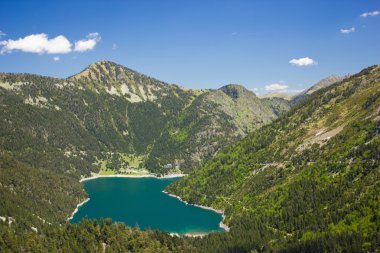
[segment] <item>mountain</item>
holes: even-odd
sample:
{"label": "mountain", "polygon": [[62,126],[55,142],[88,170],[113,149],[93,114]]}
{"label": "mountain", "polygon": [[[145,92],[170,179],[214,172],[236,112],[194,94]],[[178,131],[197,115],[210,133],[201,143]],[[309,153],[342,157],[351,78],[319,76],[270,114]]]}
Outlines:
{"label": "mountain", "polygon": [[307,252],[374,252],[378,250],[380,239],[379,229],[380,199],[380,66],[373,66],[341,81],[314,92],[301,101],[287,113],[273,122],[254,131],[245,138],[224,149],[193,173],[169,186],[167,191],[180,196],[185,201],[225,210],[225,220],[231,229],[229,234],[214,234],[199,243],[202,252],[250,252],[254,251]]}
{"label": "mountain", "polygon": [[[3,120],[0,126],[2,134],[0,138],[0,149],[12,154],[16,159],[36,167],[48,168],[53,167],[58,170],[75,175],[85,175],[107,169],[117,172],[121,166],[125,168],[145,168],[151,172],[164,174],[174,170],[191,171],[231,141],[242,137],[250,130],[268,123],[290,108],[288,103],[283,101],[262,101],[242,87],[231,88],[230,92],[237,92],[238,98],[232,98],[222,91],[202,90],[190,90],[174,85],[162,82],[114,63],[106,61],[101,61],[91,65],[78,74],[65,79],[60,79],[24,74],[0,74],[0,96],[3,105],[0,112]],[[227,136],[220,142],[220,136]],[[201,142],[203,147],[195,146]],[[182,126],[186,121],[187,128]],[[174,134],[177,128],[181,130]]]}
{"label": "mountain", "polygon": [[[57,247],[64,251],[97,251],[100,241],[110,245],[110,238],[132,236],[145,243],[150,243],[154,252],[177,251],[182,248],[193,250],[193,246],[181,240],[174,244],[169,234],[157,232],[142,232],[137,229],[131,232],[130,228],[105,221],[99,225],[103,236],[85,235],[89,243],[85,246],[77,243],[77,238],[83,236],[84,229],[99,229],[98,223],[87,222],[77,225],[68,225],[66,220],[77,204],[86,198],[86,194],[78,179],[91,173],[128,171],[134,173],[152,172],[162,174],[180,170],[190,172],[233,141],[243,138],[248,132],[267,124],[289,109],[289,103],[280,99],[260,99],[240,85],[229,85],[217,90],[191,90],[157,80],[112,62],[102,61],[90,65],[80,73],[64,79],[27,74],[0,73],[0,196],[0,248],[12,251],[32,251],[37,247],[52,252],[58,251],[56,244],[58,237],[66,237],[66,244]],[[136,250],[140,247],[129,241],[123,241],[108,247],[115,249]]]}
{"label": "mountain", "polygon": [[[131,103],[146,102],[150,101],[159,104],[167,97],[180,95],[174,92],[186,92],[183,88],[160,81],[137,72],[115,63],[107,61],[101,61],[92,64],[81,72],[68,78],[68,80],[79,83],[83,88],[92,90],[98,93],[102,91],[111,95],[122,97]],[[186,90],[190,93],[192,91]]]}
{"label": "mountain", "polygon": [[281,93],[268,93],[258,96],[261,98],[281,98],[291,102],[291,104],[295,104],[309,95],[320,89],[325,88],[336,82],[342,81],[345,78],[349,76],[349,75],[342,77],[334,75],[331,75],[321,80],[317,83],[304,91],[297,93],[279,92]]}
{"label": "mountain", "polygon": [[257,98],[254,94],[243,87],[239,85],[228,85],[216,90],[211,90],[202,94],[197,97],[185,108],[180,113],[178,117],[168,124],[168,126],[159,138],[155,142],[149,155],[146,168],[164,168],[165,165],[170,167],[177,168],[184,172],[189,172],[201,165],[206,160],[212,157],[222,148],[234,141],[240,139],[249,132],[262,126],[270,122],[289,109],[289,103],[280,99],[265,100]]}
{"label": "mountain", "polygon": [[321,80],[317,83],[305,91],[304,93],[309,95],[323,88],[325,88],[329,86],[334,83],[342,81],[345,78],[349,76],[342,77],[334,75],[331,75]]}
{"label": "mountain", "polygon": [[[33,166],[52,169],[79,176],[99,171],[100,167],[96,165],[96,161],[107,161],[109,154],[129,154],[138,155],[145,154],[149,145],[159,136],[167,123],[176,117],[181,109],[192,99],[193,95],[191,91],[186,91],[178,86],[165,84],[135,73],[132,80],[128,79],[119,83],[114,82],[110,88],[104,83],[97,83],[93,80],[85,82],[81,77],[77,82],[72,79],[58,79],[25,74],[0,74],[1,125],[0,150],[11,154],[16,158]],[[109,94],[110,90],[116,89],[118,84],[122,87],[130,85],[136,85],[133,92],[121,94]],[[111,63],[103,62],[91,66],[83,72],[93,73],[94,66],[115,66]],[[152,88],[144,92],[144,77]],[[142,100],[137,102],[137,98]]]}
{"label": "mountain", "polygon": [[[377,252],[380,244],[379,224],[380,216],[380,66],[374,66],[310,94],[288,110],[289,104],[281,98],[260,99],[239,85],[229,85],[217,90],[194,91],[161,82],[110,62],[100,62],[92,65],[78,76],[62,79],[25,74],[0,74],[0,251],[9,252],[259,252]],[[138,168],[155,156],[160,168],[148,167],[159,174],[172,170],[173,166],[163,166],[165,170],[160,170],[161,163],[187,158],[180,150],[193,154],[207,154],[212,148],[200,152],[190,144],[199,139],[209,143],[194,142],[194,146],[207,147],[218,141],[219,150],[210,156],[204,156],[199,168],[192,170],[189,175],[169,186],[166,190],[189,202],[222,209],[231,232],[210,234],[202,238],[175,237],[163,232],[131,228],[108,219],[97,221],[85,220],[79,224],[69,224],[66,220],[76,206],[87,197],[78,179],[104,167],[111,169],[130,163]],[[161,147],[167,148],[173,154],[167,157],[157,151]],[[171,150],[169,145],[178,145]],[[223,137],[230,139],[224,143]]]}
{"label": "mountain", "polygon": [[319,90],[327,87],[337,82],[339,82],[343,80],[348,77],[349,77],[349,75],[341,77],[342,76],[331,75],[321,80],[317,83],[306,90],[298,94],[293,96],[290,100],[292,104],[298,103],[301,100],[315,92]]}

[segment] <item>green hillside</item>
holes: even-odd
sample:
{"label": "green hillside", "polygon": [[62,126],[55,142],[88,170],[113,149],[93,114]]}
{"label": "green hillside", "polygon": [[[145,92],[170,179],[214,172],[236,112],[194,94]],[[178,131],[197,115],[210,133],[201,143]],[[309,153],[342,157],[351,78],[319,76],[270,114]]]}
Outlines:
{"label": "green hillside", "polygon": [[[8,252],[377,252],[380,247],[380,138],[380,66],[374,66],[334,84],[314,92],[289,109],[289,103],[279,98],[260,99],[239,85],[229,85],[217,90],[194,91],[161,82],[110,62],[98,62],[79,74],[67,79],[59,79],[26,74],[0,74],[0,251]],[[154,173],[166,173],[179,169],[190,174],[169,186],[167,190],[190,202],[225,210],[225,222],[230,228],[230,232],[210,234],[202,238],[184,238],[157,231],[142,231],[109,220],[93,221],[85,220],[79,224],[68,224],[67,219],[78,204],[87,198],[78,178],[104,168],[115,172],[122,167],[140,170],[144,167]]]}
{"label": "green hillside", "polygon": [[251,92],[239,85],[228,85],[216,90],[208,91],[197,97],[185,108],[180,112],[179,116],[170,123],[160,137],[155,142],[146,164],[148,168],[163,168],[165,165],[178,168],[184,172],[189,172],[201,165],[206,160],[215,155],[221,148],[225,147],[230,143],[242,138],[251,131],[269,123],[283,113],[289,110],[290,107],[287,101],[280,99],[259,99]]}
{"label": "green hillside", "polygon": [[[26,74],[0,74],[0,98],[1,104],[0,113],[2,120],[0,124],[0,149],[16,158],[33,166],[57,170],[74,175],[88,175],[92,172],[99,172],[101,161],[105,161],[108,168],[117,172],[121,164],[126,162],[121,157],[130,156],[141,160],[139,165],[155,173],[168,173],[175,167],[165,166],[185,159],[184,167],[179,162],[177,170],[182,169],[187,172],[193,169],[221,148],[226,146],[233,137],[240,138],[249,130],[269,122],[288,109],[288,102],[279,103],[283,106],[274,114],[269,107],[278,103],[268,103],[255,98],[249,91],[249,97],[218,107],[214,113],[213,100],[222,101],[226,95],[222,98],[220,92],[207,90],[201,91],[184,89],[176,85],[167,84],[111,62],[101,61],[91,65],[80,73],[67,79],[59,79]],[[192,110],[202,114],[198,118],[207,118],[207,123],[202,125],[195,121],[196,130],[184,129],[181,124],[186,121],[199,120],[190,115]],[[213,145],[212,152],[206,148],[201,150],[192,142],[195,138],[206,145]],[[232,136],[223,142],[218,142],[219,136]],[[176,136],[168,135],[179,128],[182,130]],[[227,121],[229,128],[220,128]],[[236,106],[231,113],[230,105]],[[216,121],[222,122],[217,124],[207,124]],[[182,148],[176,150],[179,142]],[[196,111],[202,107],[202,112]],[[186,149],[186,158],[183,153]],[[219,128],[215,134],[215,128]]]}
{"label": "green hillside", "polygon": [[225,209],[226,221],[232,229],[229,235],[213,235],[200,243],[200,247],[205,251],[214,252],[216,241],[224,242],[218,245],[220,251],[244,251],[267,249],[291,252],[299,251],[322,252],[355,252],[366,251],[373,252],[379,249],[380,237],[379,231],[380,199],[380,137],[380,118],[379,114],[380,102],[380,67],[376,66],[364,70],[358,74],[316,92],[301,102],[288,113],[274,122],[255,131],[242,141],[231,145],[190,175],[172,184],[167,190],[190,202]]}

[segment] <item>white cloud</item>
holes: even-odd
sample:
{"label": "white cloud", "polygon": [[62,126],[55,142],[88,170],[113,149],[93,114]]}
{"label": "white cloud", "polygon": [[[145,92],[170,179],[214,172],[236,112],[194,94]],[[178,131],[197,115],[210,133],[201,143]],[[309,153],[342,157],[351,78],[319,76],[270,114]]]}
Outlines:
{"label": "white cloud", "polygon": [[[96,45],[100,40],[101,38],[99,33],[91,33],[86,36],[86,39],[76,41],[74,46],[66,37],[62,35],[49,39],[48,35],[44,33],[39,34],[32,34],[16,40],[12,40],[12,39],[0,41],[0,54],[11,53],[15,51],[28,52],[26,53],[51,54],[64,54],[69,53],[73,51],[82,52],[94,49]],[[0,32],[0,38],[6,34],[0,31]]]}
{"label": "white cloud", "polygon": [[306,66],[317,65],[318,63],[314,60],[308,57],[304,57],[306,58],[303,58],[293,59],[288,62],[294,65],[301,66]]}
{"label": "white cloud", "polygon": [[355,32],[355,28],[353,26],[352,28],[346,29],[340,29],[340,32],[343,34],[347,34]]}
{"label": "white cloud", "polygon": [[84,52],[89,50],[93,50],[98,42],[99,42],[101,38],[99,33],[91,33],[87,35],[87,39],[85,40],[80,40],[75,42],[74,51],[80,52]]}
{"label": "white cloud", "polygon": [[265,90],[268,91],[272,92],[275,91],[286,91],[288,87],[288,85],[281,83],[272,83],[274,84],[265,85]]}
{"label": "white cloud", "polygon": [[362,18],[363,16],[363,18],[376,16],[380,14],[380,11],[373,11],[371,12],[366,12],[360,15]]}
{"label": "white cloud", "polygon": [[53,61],[56,61],[54,62],[59,61],[60,61],[60,57],[59,56],[55,56],[54,58],[53,56]]}
{"label": "white cloud", "polygon": [[62,35],[56,37],[51,39],[48,38],[48,35],[42,33],[40,34],[34,34],[23,37],[25,38],[20,38],[16,40],[11,40],[0,41],[0,45],[2,45],[1,54],[10,53],[14,51],[18,51],[41,54],[46,53],[50,54],[67,53],[71,52],[71,47],[72,45],[68,39]]}
{"label": "white cloud", "polygon": [[259,90],[260,92],[261,88],[259,88],[253,87],[255,88],[249,89],[257,95],[261,94],[260,93]]}
{"label": "white cloud", "polygon": [[114,50],[118,49],[118,45],[114,43],[112,46],[112,50]]}
{"label": "white cloud", "polygon": [[6,36],[6,34],[0,30],[0,38],[4,36]]}

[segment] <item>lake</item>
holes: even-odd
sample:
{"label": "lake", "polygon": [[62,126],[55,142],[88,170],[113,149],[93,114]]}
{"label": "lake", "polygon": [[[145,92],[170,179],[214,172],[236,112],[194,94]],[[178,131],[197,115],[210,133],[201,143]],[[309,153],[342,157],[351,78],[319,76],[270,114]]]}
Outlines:
{"label": "lake", "polygon": [[130,226],[137,226],[141,229],[150,228],[182,235],[188,233],[206,233],[220,231],[224,231],[218,226],[222,219],[221,215],[215,212],[186,204],[162,192],[168,185],[179,178],[158,179],[156,178],[123,178],[111,177],[109,178],[99,178],[82,182],[85,189],[89,196],[90,200],[80,207],[78,211],[70,222],[75,223],[84,218],[95,219],[110,217],[115,222],[123,222]]}

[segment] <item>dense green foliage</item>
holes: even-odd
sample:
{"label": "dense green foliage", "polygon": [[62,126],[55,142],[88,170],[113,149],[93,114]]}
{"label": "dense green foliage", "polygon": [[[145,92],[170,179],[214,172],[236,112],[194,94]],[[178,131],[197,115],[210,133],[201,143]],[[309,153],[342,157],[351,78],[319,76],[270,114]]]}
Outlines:
{"label": "dense green foliage", "polygon": [[[255,103],[249,103],[245,100],[230,101],[228,106],[221,107],[221,101],[215,109],[213,100],[222,101],[228,96],[220,91],[196,91],[188,90],[156,80],[111,62],[102,61],[91,65],[80,73],[67,79],[59,79],[26,74],[0,74],[0,116],[0,150],[5,150],[21,161],[36,167],[58,170],[75,176],[86,175],[101,170],[97,161],[105,159],[105,153],[120,153],[146,157],[145,166],[153,173],[168,173],[172,169],[165,164],[184,164],[185,171],[190,171],[220,149],[228,144],[229,140],[241,138],[248,132],[238,130],[243,124],[238,115],[233,115],[228,111],[231,104],[239,105],[234,111],[244,109],[247,116],[244,122],[253,128],[269,122],[278,116],[277,109],[275,114],[271,106],[282,102],[269,103],[255,98]],[[195,128],[183,128],[194,117],[202,118]],[[206,148],[199,150],[197,144],[213,145],[212,152]],[[178,137],[168,134],[175,128],[182,129]],[[284,101],[280,114],[288,109],[288,104]],[[254,97],[253,93],[241,88],[248,97]],[[221,136],[229,137],[222,140]],[[227,123],[229,127],[223,128]]]}
{"label": "dense green foliage", "polygon": [[181,111],[178,117],[173,120],[167,127],[160,137],[156,141],[146,163],[148,168],[161,168],[161,172],[165,169],[162,165],[168,165],[179,168],[184,172],[191,172],[194,168],[198,167],[210,158],[222,148],[246,135],[247,133],[268,123],[280,115],[289,110],[289,103],[282,99],[259,99],[253,93],[238,85],[228,85],[216,90],[204,93],[196,98],[192,103]]}
{"label": "dense green foliage", "polygon": [[50,170],[33,168],[27,165],[17,161],[8,155],[0,153],[0,216],[14,218],[18,224],[23,224],[24,227],[30,227],[44,219],[49,223],[60,224],[65,223],[69,215],[75,207],[77,203],[85,199],[86,195],[82,187],[75,178]]}
{"label": "dense green foliage", "polygon": [[0,153],[0,252],[129,252],[196,252],[195,247],[180,238],[172,237],[167,233],[156,231],[141,231],[137,228],[131,228],[121,224],[113,224],[109,218],[98,222],[85,220],[78,224],[71,224],[66,221],[68,217],[78,203],[84,200],[86,195],[81,185],[76,178],[50,170],[34,168],[18,161],[8,155]]}
{"label": "dense green foliage", "polygon": [[121,223],[112,224],[110,219],[103,219],[98,222],[94,221],[83,220],[80,224],[66,224],[62,226],[42,225],[37,232],[25,230],[16,235],[11,227],[0,225],[0,251],[5,252],[106,252],[149,252],[153,253],[158,252],[197,252],[195,247],[180,238],[172,237],[169,234],[157,231],[142,231],[137,228],[130,228]]}
{"label": "dense green foliage", "polygon": [[[301,251],[324,252],[340,252],[377,251],[380,246],[380,128],[379,115],[380,101],[376,96],[380,88],[380,67],[374,67],[364,70],[359,74],[314,93],[279,120],[254,132],[242,141],[228,147],[202,167],[185,178],[169,186],[168,190],[191,202],[225,209],[226,221],[232,227],[229,235],[211,235],[209,240],[223,241],[224,249],[248,251],[255,249],[259,251],[263,248],[288,252]],[[212,252],[216,249],[205,240],[200,242],[203,250]]]}
{"label": "dense green foliage", "polygon": [[[0,251],[10,252],[257,252],[377,252],[380,247],[380,95],[380,67],[374,66],[344,80],[313,92],[272,123],[273,119],[288,109],[288,104],[279,98],[259,99],[241,87],[233,85],[214,91],[189,91],[174,85],[169,85],[109,62],[101,62],[66,80],[30,75],[1,74],[0,82]],[[191,171],[194,166],[201,166],[166,189],[187,201],[225,210],[225,222],[230,228],[230,232],[209,234],[203,238],[183,238],[156,231],[142,231],[106,220],[70,224],[66,221],[77,204],[85,199],[86,195],[78,181],[79,177],[99,170],[101,166],[111,169],[117,165],[141,164],[144,157],[147,168],[158,173],[164,173],[180,165],[181,170]],[[227,147],[230,142],[240,139],[251,131],[245,138]]]}

